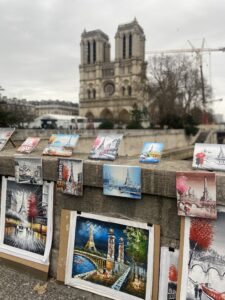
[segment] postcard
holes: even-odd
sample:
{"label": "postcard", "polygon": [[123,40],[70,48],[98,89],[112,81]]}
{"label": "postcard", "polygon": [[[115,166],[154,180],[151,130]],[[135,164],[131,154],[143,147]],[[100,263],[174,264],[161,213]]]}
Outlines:
{"label": "postcard", "polygon": [[111,160],[115,160],[118,154],[118,151],[119,145],[122,139],[123,135],[118,134],[113,135],[98,135],[92,147],[91,151],[89,155],[89,158],[94,159]]}
{"label": "postcard", "polygon": [[161,158],[162,153],[164,146],[164,144],[160,143],[145,142],[142,150],[142,154],[140,156],[139,162],[148,163],[159,163]]}
{"label": "postcard", "polygon": [[116,165],[112,165],[104,164],[103,167],[103,194],[108,195],[124,197],[136,199],[141,199],[141,168],[137,166]]}
{"label": "postcard", "polygon": [[177,199],[178,215],[182,216],[186,216],[206,218],[214,219],[217,217],[216,204],[216,177],[215,173],[209,172],[176,172],[176,183]]}
{"label": "postcard", "polygon": [[57,187],[57,190],[64,192],[62,193],[70,194],[78,196],[82,196],[83,192],[83,162],[82,160],[74,159],[58,159],[58,179],[56,187]]}

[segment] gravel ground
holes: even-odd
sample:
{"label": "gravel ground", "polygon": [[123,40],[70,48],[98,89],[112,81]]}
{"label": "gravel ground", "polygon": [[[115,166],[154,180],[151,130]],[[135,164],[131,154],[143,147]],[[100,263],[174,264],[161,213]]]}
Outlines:
{"label": "gravel ground", "polygon": [[53,279],[48,280],[46,292],[42,295],[38,295],[34,288],[38,283],[42,285],[46,283],[32,277],[28,275],[0,265],[0,300],[34,300],[38,299],[57,300],[109,300],[109,298],[103,297],[74,288],[59,284]]}

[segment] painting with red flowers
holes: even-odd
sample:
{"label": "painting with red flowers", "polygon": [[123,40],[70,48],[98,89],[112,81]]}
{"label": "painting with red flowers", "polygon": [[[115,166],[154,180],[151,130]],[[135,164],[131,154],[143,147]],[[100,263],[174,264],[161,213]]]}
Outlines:
{"label": "painting with red flowers", "polygon": [[176,172],[176,185],[177,199],[178,215],[183,216],[197,217],[214,219],[217,217],[216,204],[216,178],[215,173],[209,172]]}

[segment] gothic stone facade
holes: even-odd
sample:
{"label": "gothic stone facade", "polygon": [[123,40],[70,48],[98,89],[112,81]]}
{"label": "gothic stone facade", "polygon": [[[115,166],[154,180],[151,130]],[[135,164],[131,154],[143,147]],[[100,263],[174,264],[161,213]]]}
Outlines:
{"label": "gothic stone facade", "polygon": [[88,117],[90,119],[105,119],[121,123],[128,123],[131,118],[131,110],[135,107],[142,109],[148,97],[147,90],[147,83],[146,70],[147,64],[145,61],[145,36],[142,28],[138,23],[135,18],[133,22],[119,26],[115,36],[115,61],[110,61],[110,45],[108,36],[100,30],[96,30],[82,33],[81,40],[81,53],[80,76],[80,115]]}

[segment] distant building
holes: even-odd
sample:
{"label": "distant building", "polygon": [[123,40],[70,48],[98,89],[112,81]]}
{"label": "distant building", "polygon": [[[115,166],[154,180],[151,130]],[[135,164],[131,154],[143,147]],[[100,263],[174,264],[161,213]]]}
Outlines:
{"label": "distant building", "polygon": [[115,61],[110,61],[110,45],[108,36],[102,30],[84,31],[81,36],[81,54],[80,75],[80,115],[93,119],[104,119],[117,122],[128,123],[131,118],[131,110],[135,107],[143,109],[144,105],[148,99],[148,85],[146,71],[147,63],[145,60],[145,37],[143,29],[138,23],[136,19],[131,22],[123,25],[119,25],[115,37]]}
{"label": "distant building", "polygon": [[223,114],[215,114],[213,115],[215,123],[220,124],[224,122]]}
{"label": "distant building", "polygon": [[67,101],[57,100],[43,100],[39,101],[30,101],[31,104],[35,106],[36,114],[36,116],[40,116],[48,114],[52,114],[69,115],[79,115],[79,107],[78,103],[71,102]]}
{"label": "distant building", "polygon": [[1,97],[0,98],[0,104],[1,108],[5,110],[13,113],[14,112],[17,114],[22,114],[26,115],[28,114],[36,116],[35,115],[35,106],[25,99],[9,98],[5,96]]}

